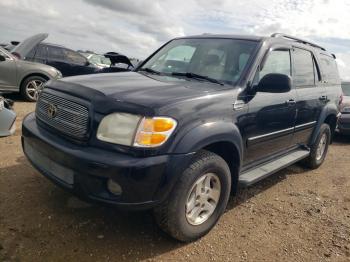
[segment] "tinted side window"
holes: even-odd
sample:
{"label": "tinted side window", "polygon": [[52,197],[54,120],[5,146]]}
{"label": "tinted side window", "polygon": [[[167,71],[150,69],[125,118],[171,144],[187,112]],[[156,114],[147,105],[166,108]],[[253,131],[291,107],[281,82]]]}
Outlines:
{"label": "tinted side window", "polygon": [[48,48],[48,55],[50,59],[57,60],[62,60],[60,61],[64,60],[64,58],[63,49],[59,47],[51,46],[46,47]]}
{"label": "tinted side window", "polygon": [[314,86],[315,82],[314,67],[314,63],[312,53],[303,49],[295,48],[293,53],[294,57],[294,76],[293,78],[295,86],[301,87],[304,86]]}
{"label": "tinted side window", "polygon": [[328,55],[321,54],[320,57],[320,62],[322,74],[323,79],[327,81],[329,83],[335,84],[339,83],[339,76],[337,67],[335,59],[332,57],[326,56]]}
{"label": "tinted side window", "polygon": [[284,74],[290,76],[291,74],[291,66],[290,51],[288,50],[274,50],[269,53],[266,61],[264,65],[259,74],[257,81],[258,81],[262,78],[267,74],[274,73]]}
{"label": "tinted side window", "polygon": [[38,47],[35,47],[26,55],[25,60],[33,61],[34,59],[37,48]]}
{"label": "tinted side window", "polygon": [[39,45],[36,52],[35,57],[35,58],[40,59],[46,59],[47,57],[47,47],[44,45]]}
{"label": "tinted side window", "polygon": [[64,54],[67,61],[68,62],[73,64],[84,65],[85,65],[87,61],[85,57],[84,57],[78,53],[74,51],[68,49],[64,49]]}

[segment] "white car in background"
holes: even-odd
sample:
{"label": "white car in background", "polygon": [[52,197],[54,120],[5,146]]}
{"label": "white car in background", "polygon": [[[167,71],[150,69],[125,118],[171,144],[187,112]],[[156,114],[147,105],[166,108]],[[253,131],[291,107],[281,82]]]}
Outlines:
{"label": "white car in background", "polygon": [[87,58],[90,63],[101,68],[106,68],[110,67],[111,63],[110,59],[105,57],[105,56],[99,54],[91,53],[80,53]]}

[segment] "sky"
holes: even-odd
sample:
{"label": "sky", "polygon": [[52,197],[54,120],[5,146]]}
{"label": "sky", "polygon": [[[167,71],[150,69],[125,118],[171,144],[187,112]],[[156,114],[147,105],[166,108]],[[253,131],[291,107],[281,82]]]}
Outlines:
{"label": "sky", "polygon": [[275,32],[281,32],[312,40],[325,47],[337,56],[338,67],[342,78],[350,80],[350,0],[204,0],[84,0],[0,0],[0,42],[8,42],[12,40],[21,40],[37,33],[50,33],[47,42],[60,44],[73,49],[90,50],[102,53],[112,51],[123,53],[129,56],[144,59],[163,44],[174,37],[207,33],[270,35]]}

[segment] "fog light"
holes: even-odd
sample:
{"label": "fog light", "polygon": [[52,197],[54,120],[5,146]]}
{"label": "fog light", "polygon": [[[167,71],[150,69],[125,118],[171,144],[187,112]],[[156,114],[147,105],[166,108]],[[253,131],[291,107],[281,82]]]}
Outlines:
{"label": "fog light", "polygon": [[107,183],[108,190],[113,194],[116,195],[121,195],[122,193],[122,189],[120,185],[111,179],[109,179]]}

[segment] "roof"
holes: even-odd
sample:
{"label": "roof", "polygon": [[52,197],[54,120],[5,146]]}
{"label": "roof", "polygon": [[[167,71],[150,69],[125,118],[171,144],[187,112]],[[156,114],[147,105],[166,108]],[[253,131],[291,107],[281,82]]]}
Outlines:
{"label": "roof", "polygon": [[308,40],[288,35],[281,33],[275,33],[270,36],[267,37],[251,35],[245,35],[223,34],[214,34],[204,33],[206,34],[189,36],[179,37],[175,39],[179,39],[202,38],[216,38],[231,39],[235,39],[255,41],[267,41],[271,43],[290,43],[302,45],[311,48],[315,50],[318,50],[325,54],[335,57],[334,55],[328,52],[327,52],[325,48],[319,45]]}
{"label": "roof", "polygon": [[50,43],[46,42],[42,42],[41,44],[49,46],[59,47],[63,48],[67,48],[65,46],[57,44]]}
{"label": "roof", "polygon": [[212,34],[206,33],[201,35],[186,36],[182,37],[178,37],[178,39],[197,38],[214,38],[233,39],[240,39],[244,40],[261,41],[267,38],[265,37],[250,35],[243,35],[225,34]]}

